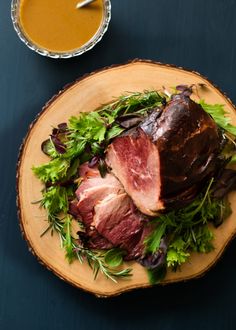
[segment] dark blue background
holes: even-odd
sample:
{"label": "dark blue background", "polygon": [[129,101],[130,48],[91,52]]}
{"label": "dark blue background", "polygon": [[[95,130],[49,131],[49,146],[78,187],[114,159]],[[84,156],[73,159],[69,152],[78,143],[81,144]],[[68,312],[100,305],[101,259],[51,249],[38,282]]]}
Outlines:
{"label": "dark blue background", "polygon": [[199,71],[222,88],[236,103],[235,70],[236,72],[236,0],[112,0],[112,18],[109,29],[103,40],[92,50],[80,57],[68,60],[55,60],[42,57],[27,49],[18,39],[10,21],[10,0],[1,0],[0,5],[0,149],[0,197],[1,201],[0,218],[0,330],[25,329],[61,329],[65,330],[74,329],[182,329],[236,329],[236,240],[232,243],[217,266],[202,278],[190,282],[128,293],[112,299],[102,300],[74,288],[60,280],[40,265],[28,251],[26,244],[21,237],[15,208],[15,168],[18,149],[30,123],[48,99],[66,84],[87,72],[115,63],[120,63],[133,58],[147,58],[190,68]]}

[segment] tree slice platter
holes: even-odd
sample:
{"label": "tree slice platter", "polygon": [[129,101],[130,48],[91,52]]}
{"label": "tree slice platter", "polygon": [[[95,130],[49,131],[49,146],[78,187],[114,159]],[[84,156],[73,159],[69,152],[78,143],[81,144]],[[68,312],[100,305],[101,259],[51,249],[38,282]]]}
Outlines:
{"label": "tree slice platter", "polygon": [[[130,262],[126,266],[133,268],[133,274],[131,278],[114,283],[100,274],[95,281],[91,270],[86,263],[82,264],[77,261],[70,264],[66,261],[64,251],[60,246],[59,239],[56,234],[52,236],[48,233],[41,238],[40,234],[47,228],[46,212],[33,202],[41,199],[41,193],[42,185],[32,172],[32,165],[39,165],[49,160],[41,151],[41,144],[50,134],[52,127],[68,120],[70,116],[86,111],[92,111],[102,105],[110,102],[125,92],[134,92],[154,89],[158,90],[164,86],[168,89],[179,84],[202,84],[206,86],[200,89],[195,97],[199,97],[212,104],[217,103],[224,104],[233,123],[236,124],[236,115],[235,108],[232,103],[219,89],[198,73],[167,65],[145,60],[134,60],[126,64],[109,67],[87,75],[73,83],[67,86],[49,101],[29,128],[28,133],[22,145],[19,157],[17,173],[17,198],[20,227],[30,249],[40,262],[62,279],[77,287],[101,297],[113,296],[132,289],[149,287],[146,270],[136,262]],[[236,233],[236,193],[231,193],[229,197],[233,211],[232,215],[217,229],[212,228],[215,237],[214,242],[215,250],[207,254],[192,254],[190,260],[181,267],[181,271],[174,272],[169,271],[162,283],[164,284],[188,280],[203,275],[219,258],[227,245]]]}

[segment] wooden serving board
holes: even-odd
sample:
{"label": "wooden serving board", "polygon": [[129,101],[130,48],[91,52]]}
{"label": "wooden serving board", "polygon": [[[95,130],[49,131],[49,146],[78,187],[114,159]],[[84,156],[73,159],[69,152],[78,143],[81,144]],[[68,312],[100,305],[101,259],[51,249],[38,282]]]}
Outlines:
{"label": "wooden serving board", "polygon": [[[19,218],[21,229],[31,251],[42,264],[62,279],[73,285],[102,297],[113,296],[132,289],[150,287],[145,269],[136,262],[132,262],[126,265],[133,268],[133,278],[114,283],[101,275],[95,281],[91,270],[86,263],[81,264],[77,261],[69,265],[65,258],[64,252],[61,248],[57,235],[46,234],[40,239],[40,235],[47,227],[45,210],[39,208],[38,204],[32,204],[33,201],[41,200],[42,185],[32,172],[32,165],[39,165],[49,160],[41,151],[41,142],[47,138],[53,126],[68,120],[71,115],[77,115],[81,112],[92,111],[102,105],[110,102],[114,99],[127,91],[132,92],[155,89],[161,89],[164,85],[167,89],[180,84],[196,84],[201,83],[207,85],[198,92],[200,98],[204,98],[207,103],[217,103],[224,104],[234,124],[236,124],[236,113],[232,102],[216,87],[200,74],[172,66],[145,60],[135,60],[126,64],[109,67],[90,74],[78,80],[61,91],[46,104],[42,111],[30,127],[20,152],[17,173],[17,197]],[[181,271],[173,272],[169,271],[162,284],[182,281],[201,276],[218,260],[228,243],[234,236],[236,232],[236,193],[231,193],[230,197],[233,213],[217,230],[213,228],[215,238],[214,242],[215,250],[208,254],[193,254],[188,262],[182,266]]]}

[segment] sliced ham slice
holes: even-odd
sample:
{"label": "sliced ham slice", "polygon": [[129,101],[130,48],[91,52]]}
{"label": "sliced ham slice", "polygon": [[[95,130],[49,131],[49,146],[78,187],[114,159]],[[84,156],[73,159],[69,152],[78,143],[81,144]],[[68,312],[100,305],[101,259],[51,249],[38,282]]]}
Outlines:
{"label": "sliced ham slice", "polygon": [[87,243],[88,247],[94,249],[108,249],[113,246],[111,242],[107,240],[104,236],[100,235],[96,229],[93,223],[94,213],[94,208],[96,204],[104,198],[110,193],[119,193],[120,191],[125,192],[122,186],[120,183],[113,175],[109,174],[104,178],[101,178],[100,174],[97,168],[90,168],[86,162],[80,168],[80,174],[82,181],[80,185],[76,191],[77,200],[73,200],[70,205],[70,213],[75,216],[76,219],[81,219],[84,224],[87,237],[88,238]]}
{"label": "sliced ham slice", "polygon": [[124,249],[129,253],[131,253],[135,246],[139,243],[142,233],[144,226],[143,220],[144,220],[143,216],[138,212],[129,196],[125,193],[123,193],[118,195],[114,194],[110,194],[95,206],[94,211],[94,224],[98,232],[111,242],[115,246],[119,246]]}
{"label": "sliced ham slice", "polygon": [[76,196],[78,201],[77,206],[77,210],[80,215],[83,219],[84,223],[88,226],[92,225],[93,219],[93,211],[96,204],[103,199],[109,194],[112,193],[117,194],[121,192],[123,193],[124,189],[120,182],[111,174],[107,174],[104,178],[101,177],[99,172],[97,168],[90,169],[87,163],[80,166],[80,173],[83,174],[82,178],[82,182],[76,191]]}
{"label": "sliced ham slice", "polygon": [[139,241],[144,239],[143,234],[147,220],[146,217],[139,212],[131,199],[124,190],[123,186],[113,174],[108,174],[102,179],[97,168],[93,168],[91,172],[86,163],[80,170],[83,180],[76,192],[77,202],[73,201],[71,207],[71,211],[76,217],[81,219],[85,226],[87,238],[87,243],[90,248],[105,249],[113,247],[121,247],[127,252],[126,259],[128,260],[141,257],[144,251],[144,245]]}

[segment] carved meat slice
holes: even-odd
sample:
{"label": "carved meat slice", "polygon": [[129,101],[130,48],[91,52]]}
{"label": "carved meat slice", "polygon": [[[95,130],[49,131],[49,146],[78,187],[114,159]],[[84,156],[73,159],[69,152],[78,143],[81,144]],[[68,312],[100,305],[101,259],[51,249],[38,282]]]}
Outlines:
{"label": "carved meat slice", "polygon": [[113,246],[106,238],[99,234],[95,227],[93,222],[94,214],[94,209],[95,205],[109,194],[114,193],[118,194],[120,192],[124,193],[124,189],[118,180],[111,174],[107,174],[105,178],[102,178],[97,168],[89,168],[87,162],[80,167],[80,174],[82,181],[80,185],[76,191],[77,200],[74,200],[70,205],[70,211],[76,218],[81,219],[85,226],[86,235],[88,239],[88,245],[90,248],[101,249],[107,249]]}
{"label": "carved meat slice", "polygon": [[83,220],[86,225],[89,226],[92,224],[93,218],[93,211],[96,204],[103,199],[108,195],[112,193],[118,194],[119,192],[124,193],[124,189],[120,182],[112,174],[108,174],[103,178],[101,177],[99,172],[97,168],[90,169],[86,163],[80,167],[80,172],[82,178],[82,182],[76,191],[76,196],[78,201],[77,205],[77,209]]}
{"label": "carved meat slice", "polygon": [[87,243],[90,248],[105,249],[118,246],[122,248],[127,252],[126,259],[133,259],[142,256],[144,249],[143,244],[139,241],[144,239],[143,233],[147,219],[137,209],[131,199],[124,190],[123,186],[113,174],[107,174],[103,179],[96,167],[90,170],[86,163],[80,169],[83,180],[76,192],[77,201],[73,201],[71,205],[71,211],[76,217],[81,219],[85,226],[87,239]]}
{"label": "carved meat slice", "polygon": [[[139,211],[138,212],[129,196],[125,193],[117,195],[118,194],[111,194],[109,195],[95,206],[94,211],[94,224],[97,230],[100,234],[111,242],[115,246],[119,246],[127,251],[128,254],[132,252],[135,247],[140,241],[144,226],[144,218]],[[139,257],[141,254],[134,255],[132,254],[134,258]]]}

